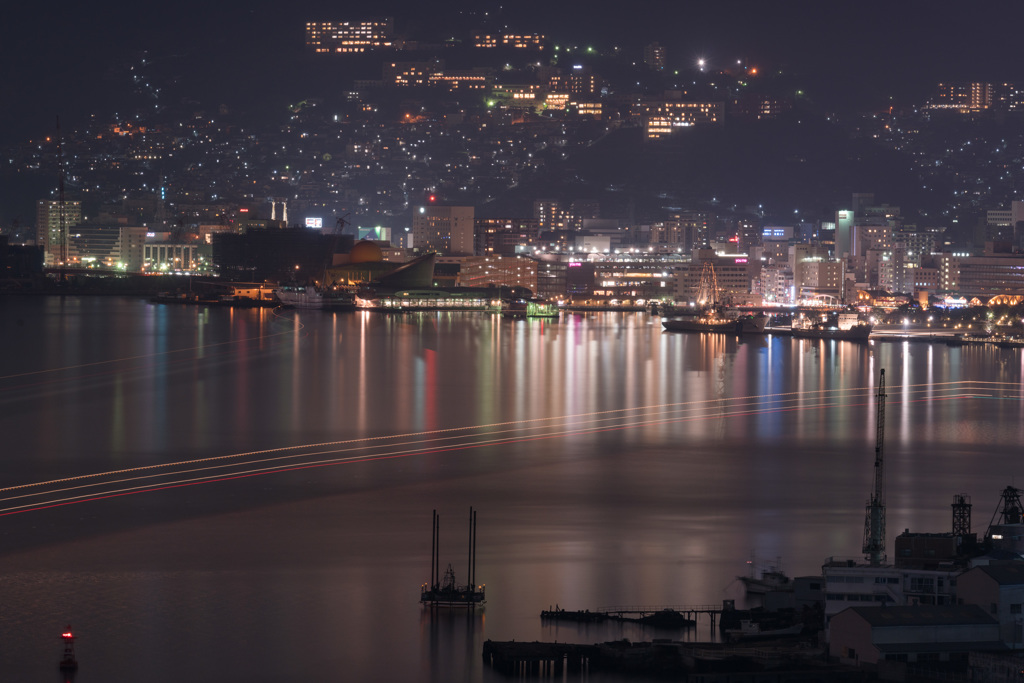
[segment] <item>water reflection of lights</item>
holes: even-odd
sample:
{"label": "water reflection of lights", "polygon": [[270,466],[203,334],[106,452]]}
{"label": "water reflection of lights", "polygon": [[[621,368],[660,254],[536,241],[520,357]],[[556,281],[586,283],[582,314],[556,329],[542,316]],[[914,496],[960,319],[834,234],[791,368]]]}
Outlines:
{"label": "water reflection of lights", "polygon": [[[672,423],[849,406],[870,403],[873,387],[859,387],[700,400],[496,423],[254,451],[126,469],[0,488],[0,505],[0,516],[109,498],[306,469],[428,455],[637,428]],[[893,394],[900,389],[901,403],[980,398],[1019,398],[1020,387],[1017,383],[966,381],[889,387]]]}

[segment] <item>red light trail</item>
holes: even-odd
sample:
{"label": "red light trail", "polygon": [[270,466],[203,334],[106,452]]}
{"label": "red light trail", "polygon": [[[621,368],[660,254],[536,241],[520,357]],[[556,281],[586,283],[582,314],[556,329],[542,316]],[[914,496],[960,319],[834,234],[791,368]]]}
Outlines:
{"label": "red light trail", "polygon": [[[667,424],[741,418],[749,416],[869,405],[872,387],[843,390],[824,390],[694,401],[462,427],[262,450],[119,470],[0,488],[1,516],[138,494],[324,467],[448,453],[636,429]],[[976,390],[1020,392],[1019,385],[995,382],[951,382],[933,385],[892,386],[890,396],[904,396],[903,404],[994,397]]]}

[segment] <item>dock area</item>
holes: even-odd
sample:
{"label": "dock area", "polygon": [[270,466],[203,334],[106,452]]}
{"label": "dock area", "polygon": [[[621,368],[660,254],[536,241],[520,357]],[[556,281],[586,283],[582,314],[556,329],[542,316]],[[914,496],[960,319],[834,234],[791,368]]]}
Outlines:
{"label": "dock area", "polygon": [[789,643],[775,645],[765,644],[757,648],[739,647],[714,643],[685,643],[666,640],[633,643],[625,640],[588,645],[567,643],[487,641],[483,644],[483,662],[499,673],[520,678],[550,678],[572,674],[588,675],[592,672],[611,672],[623,675],[638,675],[700,681],[704,683],[712,683],[741,680],[775,683],[786,681],[867,681],[867,672],[828,663],[821,648]]}

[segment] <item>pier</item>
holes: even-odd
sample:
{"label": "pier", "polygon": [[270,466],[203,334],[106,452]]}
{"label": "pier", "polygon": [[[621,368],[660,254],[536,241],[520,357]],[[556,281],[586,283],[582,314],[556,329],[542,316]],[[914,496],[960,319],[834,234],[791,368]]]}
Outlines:
{"label": "pier", "polygon": [[[709,620],[712,633],[725,614],[738,615],[733,600],[725,600],[722,605],[712,605],[606,606],[593,610],[568,610],[557,607],[541,611],[541,620],[580,623],[599,623],[607,621],[628,622],[660,628],[692,628],[697,626],[699,617],[706,616]],[[733,616],[732,621],[738,621],[738,617]]]}

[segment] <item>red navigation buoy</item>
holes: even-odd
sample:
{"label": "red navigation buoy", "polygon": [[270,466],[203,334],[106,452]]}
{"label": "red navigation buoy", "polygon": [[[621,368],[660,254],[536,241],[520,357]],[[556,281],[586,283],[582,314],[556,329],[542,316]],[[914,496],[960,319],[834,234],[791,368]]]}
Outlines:
{"label": "red navigation buoy", "polygon": [[67,671],[76,670],[78,666],[74,651],[74,643],[75,637],[69,624],[61,635],[64,642],[64,652],[59,664],[60,670]]}

